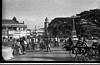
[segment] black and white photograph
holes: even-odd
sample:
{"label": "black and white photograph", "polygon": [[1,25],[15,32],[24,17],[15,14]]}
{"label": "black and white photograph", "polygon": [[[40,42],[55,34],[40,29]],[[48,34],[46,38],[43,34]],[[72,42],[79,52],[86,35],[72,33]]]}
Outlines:
{"label": "black and white photograph", "polygon": [[74,62],[72,61],[79,62],[100,62],[100,0],[2,0],[2,46],[2,61],[9,61],[13,62],[18,61],[56,61],[61,61]]}

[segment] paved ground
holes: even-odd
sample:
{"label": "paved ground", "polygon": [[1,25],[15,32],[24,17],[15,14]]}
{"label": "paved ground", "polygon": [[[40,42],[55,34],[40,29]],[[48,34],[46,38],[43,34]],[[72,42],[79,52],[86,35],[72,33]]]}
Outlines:
{"label": "paved ground", "polygon": [[60,48],[51,48],[52,51],[51,52],[47,52],[44,50],[45,51],[41,51],[38,49],[34,51],[29,51],[25,53],[27,54],[24,55],[14,56],[14,58],[8,61],[72,61],[72,59],[69,55],[69,54],[68,50],[67,52],[64,50]]}

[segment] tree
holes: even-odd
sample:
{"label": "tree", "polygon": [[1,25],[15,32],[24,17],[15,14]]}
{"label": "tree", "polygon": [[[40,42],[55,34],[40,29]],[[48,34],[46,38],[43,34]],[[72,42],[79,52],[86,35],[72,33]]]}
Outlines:
{"label": "tree", "polygon": [[71,35],[72,25],[72,18],[68,17],[66,18],[56,18],[52,20],[49,24],[49,28],[48,26],[49,32],[50,34],[55,37],[57,36],[60,37],[64,37],[70,35]]}
{"label": "tree", "polygon": [[[95,36],[95,35],[100,37],[100,9],[92,9],[94,10],[84,11],[78,14],[75,15],[78,17],[74,18],[75,22],[75,27],[77,34],[77,35],[88,36],[86,37],[91,36]],[[51,35],[55,37],[55,36],[60,35],[71,35],[73,23],[72,25],[72,17],[66,17],[64,18],[56,18],[52,20],[49,24],[48,30]]]}
{"label": "tree", "polygon": [[[79,14],[76,15],[80,18],[77,19],[79,20],[78,23],[80,26],[81,30],[79,31],[81,31],[81,35],[84,35],[82,36],[86,35],[89,36],[87,35],[91,36],[89,35],[95,36],[95,35],[99,37],[100,35],[100,9],[92,9],[94,10],[84,11]],[[83,19],[84,19],[84,20],[83,21]],[[87,23],[84,23],[85,22]],[[83,24],[80,24],[81,23]],[[83,32],[83,33],[82,34],[82,32]]]}
{"label": "tree", "polygon": [[94,24],[96,24],[96,26],[100,27],[100,9],[92,9],[94,10],[84,11],[79,14],[76,15],[80,17],[80,19],[85,19],[89,21],[87,22],[90,22]]}

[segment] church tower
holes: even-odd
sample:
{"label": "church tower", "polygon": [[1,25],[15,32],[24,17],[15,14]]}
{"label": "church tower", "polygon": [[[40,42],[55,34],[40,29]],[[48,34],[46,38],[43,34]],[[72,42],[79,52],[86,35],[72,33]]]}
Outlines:
{"label": "church tower", "polygon": [[48,18],[46,16],[44,24],[44,27],[45,31],[44,29],[45,35],[47,35],[48,31],[47,27],[48,29]]}

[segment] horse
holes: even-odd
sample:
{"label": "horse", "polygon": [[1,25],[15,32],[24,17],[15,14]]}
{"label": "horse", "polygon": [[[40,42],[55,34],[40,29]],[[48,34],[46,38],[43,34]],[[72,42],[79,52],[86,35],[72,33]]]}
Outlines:
{"label": "horse", "polygon": [[68,50],[71,58],[71,51],[73,50],[72,46],[73,48],[73,43],[71,38],[69,38],[66,42],[65,40],[65,44],[63,46],[66,50],[67,52]]}

